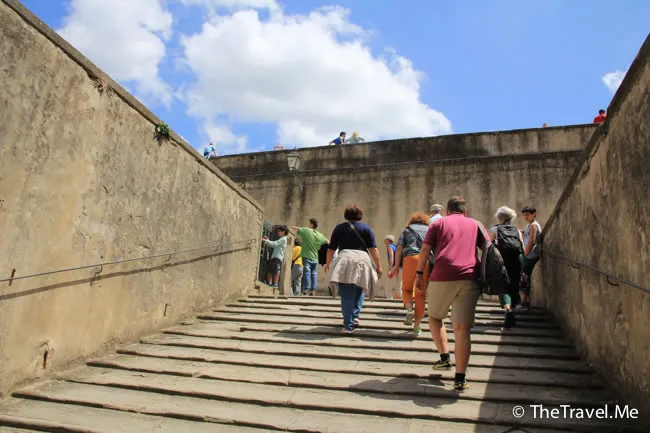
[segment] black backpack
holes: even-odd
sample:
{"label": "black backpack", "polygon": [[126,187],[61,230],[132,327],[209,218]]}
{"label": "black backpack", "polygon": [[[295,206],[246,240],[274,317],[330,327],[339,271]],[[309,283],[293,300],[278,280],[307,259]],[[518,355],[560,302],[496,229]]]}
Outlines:
{"label": "black backpack", "polygon": [[480,247],[482,252],[481,257],[481,264],[479,282],[483,294],[490,295],[501,295],[505,293],[505,289],[510,283],[509,277],[505,266],[503,258],[499,250],[490,240],[485,238],[483,229],[481,227],[480,223],[477,222],[478,230],[478,236]]}
{"label": "black backpack", "polygon": [[507,259],[512,258],[518,258],[523,252],[523,247],[518,228],[510,224],[496,225],[497,230],[495,238],[494,244],[501,254],[501,256]]}

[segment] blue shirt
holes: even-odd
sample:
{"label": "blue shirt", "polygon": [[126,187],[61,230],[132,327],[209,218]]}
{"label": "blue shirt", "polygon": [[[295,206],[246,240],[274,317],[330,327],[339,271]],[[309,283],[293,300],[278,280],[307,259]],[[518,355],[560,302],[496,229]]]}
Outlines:
{"label": "blue shirt", "polygon": [[429,221],[429,225],[433,224],[437,219],[442,218],[442,216],[441,214],[437,214],[433,216],[432,216]]}
{"label": "blue shirt", "polygon": [[341,139],[341,137],[337,137],[337,138],[333,140],[333,143],[337,145],[341,145],[343,143],[345,139]]}
{"label": "blue shirt", "polygon": [[387,248],[387,257],[389,265],[392,267],[394,263],[393,263],[395,259],[396,249],[397,248],[395,244],[389,244],[388,247],[389,248],[393,251],[393,260],[392,263],[389,252]]}
{"label": "blue shirt", "polygon": [[[336,226],[332,233],[328,249],[335,250],[339,249],[342,250],[348,249],[366,251],[366,249],[356,233],[354,232],[347,221]],[[371,228],[364,223],[358,222],[353,223],[368,248],[376,248],[375,236]]]}

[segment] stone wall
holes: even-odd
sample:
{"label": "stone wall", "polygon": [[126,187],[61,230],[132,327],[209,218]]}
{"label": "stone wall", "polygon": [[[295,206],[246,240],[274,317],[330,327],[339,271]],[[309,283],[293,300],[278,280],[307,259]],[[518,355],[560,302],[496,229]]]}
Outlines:
{"label": "stone wall", "polygon": [[0,279],[59,269],[159,254],[205,246],[215,247],[193,252],[115,265],[94,266],[76,271],[0,283],[0,395],[7,393],[16,383],[41,376],[79,358],[87,357],[174,323],[197,312],[247,295],[256,277],[262,216],[260,205],[172,132],[171,141],[153,139],[154,126],[161,121],[15,1],[1,0],[0,5],[0,189]]}
{"label": "stone wall", "polygon": [[[600,127],[588,145],[585,154],[544,229],[543,258],[535,270],[534,295],[552,311],[575,342],[578,348],[598,371],[622,392],[628,402],[650,421],[650,272],[650,205],[648,201],[650,185],[650,86],[650,39],[648,37],[609,107],[607,122]],[[566,260],[562,257],[602,270],[642,287],[645,291]]]}
{"label": "stone wall", "polygon": [[[476,134],[470,134],[378,142],[355,145],[301,149],[297,151],[303,161],[303,170],[298,174],[304,183],[302,191],[287,166],[287,151],[267,152],[218,158],[214,163],[263,204],[266,218],[276,224],[306,225],[311,216],[321,220],[319,230],[328,237],[336,224],[342,222],[344,206],[349,203],[358,203],[365,209],[365,220],[374,230],[379,242],[388,234],[398,235],[414,211],[427,211],[432,203],[445,204],[451,195],[462,195],[468,200],[471,215],[488,224],[494,223],[494,213],[499,206],[506,205],[519,209],[530,202],[537,205],[542,223],[547,218],[567,183],[594,128],[593,124],[575,126]],[[324,276],[320,271],[319,286],[322,294],[326,287]],[[386,267],[386,257],[382,252],[381,257]]]}

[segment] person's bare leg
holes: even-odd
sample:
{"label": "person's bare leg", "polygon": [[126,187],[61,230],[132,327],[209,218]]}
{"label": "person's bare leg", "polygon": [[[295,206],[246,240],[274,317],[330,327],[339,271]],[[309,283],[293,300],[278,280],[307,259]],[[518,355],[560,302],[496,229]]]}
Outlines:
{"label": "person's bare leg", "polygon": [[447,333],[442,320],[439,320],[429,316],[429,322],[432,338],[437,349],[440,354],[449,354],[448,341]]}
{"label": "person's bare leg", "polygon": [[281,275],[277,274],[273,276],[273,282],[274,284],[278,284],[279,280],[279,276]]}
{"label": "person's bare leg", "polygon": [[465,374],[470,356],[471,348],[470,327],[463,324],[455,324],[454,322],[453,326],[455,341],[454,347],[455,357],[456,373],[460,373]]}

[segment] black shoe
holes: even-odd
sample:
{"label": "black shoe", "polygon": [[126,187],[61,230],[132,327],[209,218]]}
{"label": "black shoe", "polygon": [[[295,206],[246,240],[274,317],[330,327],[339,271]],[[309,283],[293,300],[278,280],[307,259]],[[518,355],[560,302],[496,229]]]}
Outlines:
{"label": "black shoe", "polygon": [[435,362],[434,361],[432,368],[435,370],[446,369],[450,369],[452,368],[452,364],[450,360],[445,361],[439,360]]}

